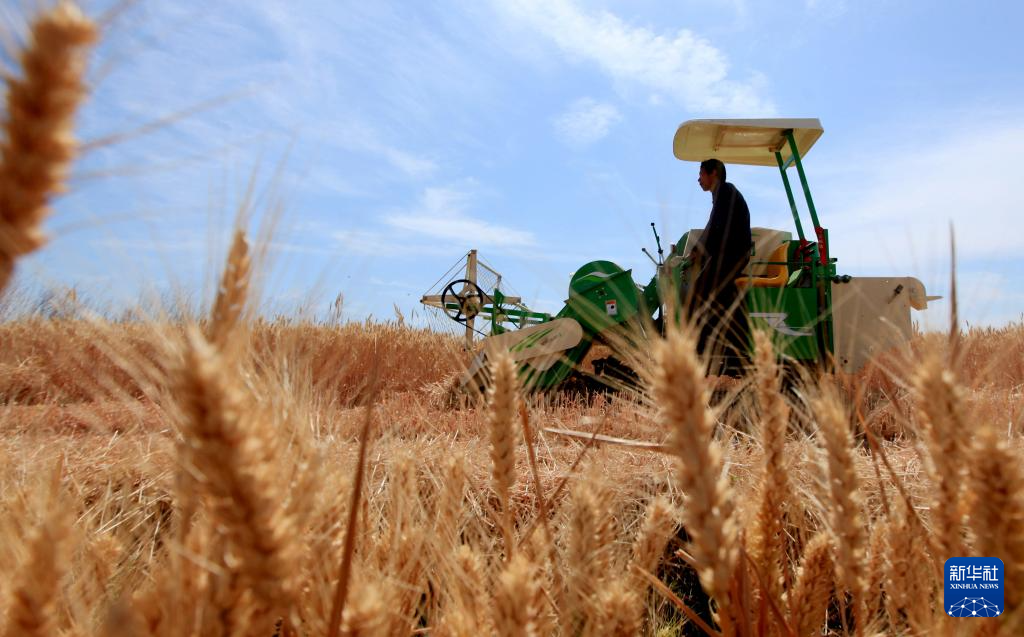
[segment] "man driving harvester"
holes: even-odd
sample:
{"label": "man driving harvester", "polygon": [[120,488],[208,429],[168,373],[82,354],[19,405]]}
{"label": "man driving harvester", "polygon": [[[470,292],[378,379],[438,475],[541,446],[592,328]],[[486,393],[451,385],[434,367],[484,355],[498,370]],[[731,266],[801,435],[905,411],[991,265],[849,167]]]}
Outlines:
{"label": "man driving harvester", "polygon": [[708,222],[689,255],[696,274],[686,296],[689,313],[699,330],[698,353],[707,356],[723,356],[725,363],[721,373],[731,375],[741,375],[747,358],[749,335],[748,321],[743,306],[743,295],[734,280],[747,269],[752,243],[749,209],[743,197],[733,184],[726,182],[726,167],[719,159],[707,159],[700,164],[698,181],[703,191],[711,191],[713,204]]}
{"label": "man driving harvester", "polygon": [[[819,120],[811,118],[782,119],[702,119],[685,121],[672,137],[674,158],[700,163],[699,180],[703,190],[712,192],[713,204],[706,228],[685,231],[665,259],[657,232],[653,232],[659,259],[644,251],[658,269],[646,285],[634,281],[632,271],[602,258],[582,264],[570,278],[565,305],[555,315],[533,311],[498,288],[481,289],[476,280],[478,264],[474,250],[466,255],[466,278],[453,278],[436,294],[425,294],[422,302],[467,325],[472,315],[490,320],[490,333],[460,379],[459,389],[476,395],[488,386],[488,369],[497,352],[507,352],[517,363],[519,377],[527,390],[545,392],[589,381],[614,389],[627,388],[639,376],[629,363],[653,346],[654,336],[665,329],[665,322],[686,315],[700,329],[699,342],[711,375],[742,372],[750,351],[749,332],[759,330],[770,338],[775,355],[789,368],[856,373],[885,351],[906,348],[913,337],[911,310],[925,310],[932,299],[914,276],[854,277],[838,274],[835,256],[829,256],[829,233],[817,214],[805,171],[804,157],[824,132]],[[779,170],[796,232],[775,228],[751,228],[747,202],[727,180],[725,164],[759,166]],[[806,235],[787,169],[794,167],[815,234]],[[590,356],[595,345],[606,345],[612,352],[602,359]],[[717,389],[734,383],[714,383]],[[643,329],[649,319],[653,329]]]}

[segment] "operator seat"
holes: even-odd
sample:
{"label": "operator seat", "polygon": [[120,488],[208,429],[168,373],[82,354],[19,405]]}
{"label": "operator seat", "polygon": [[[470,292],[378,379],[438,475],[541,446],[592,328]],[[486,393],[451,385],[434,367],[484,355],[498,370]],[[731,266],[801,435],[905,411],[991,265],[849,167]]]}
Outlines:
{"label": "operator seat", "polygon": [[751,265],[761,267],[751,269],[751,273],[734,279],[736,286],[742,290],[748,288],[780,288],[785,286],[789,276],[787,263],[788,242],[784,242],[774,249],[765,261],[754,261]]}
{"label": "operator seat", "polygon": [[[787,231],[761,227],[751,227],[752,244],[752,257],[744,274],[734,280],[740,291],[749,287],[761,288],[784,287],[788,281],[788,247],[792,238],[791,233]],[[689,255],[702,233],[702,229],[692,229],[686,234],[687,239],[681,254]]]}

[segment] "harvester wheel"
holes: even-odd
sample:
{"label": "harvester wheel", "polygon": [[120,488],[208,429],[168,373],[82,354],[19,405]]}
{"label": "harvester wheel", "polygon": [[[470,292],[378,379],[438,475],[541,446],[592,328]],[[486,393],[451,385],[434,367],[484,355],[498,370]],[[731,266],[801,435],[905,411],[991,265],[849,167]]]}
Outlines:
{"label": "harvester wheel", "polygon": [[[479,314],[484,302],[485,296],[481,288],[475,283],[467,279],[457,279],[448,283],[441,295],[442,310],[451,318],[459,322],[465,322]],[[449,307],[448,302],[457,303],[458,309]],[[457,287],[462,284],[461,290]]]}

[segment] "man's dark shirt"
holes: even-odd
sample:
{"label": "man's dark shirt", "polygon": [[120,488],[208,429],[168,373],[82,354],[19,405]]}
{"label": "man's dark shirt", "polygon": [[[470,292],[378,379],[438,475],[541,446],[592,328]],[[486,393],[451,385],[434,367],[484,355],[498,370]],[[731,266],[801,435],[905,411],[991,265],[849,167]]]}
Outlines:
{"label": "man's dark shirt", "polygon": [[730,284],[741,274],[748,264],[751,248],[751,237],[749,209],[742,195],[731,183],[725,182],[719,184],[708,223],[698,241],[698,250],[702,259],[701,267],[703,268],[698,281],[698,293],[706,298]]}
{"label": "man's dark shirt", "polygon": [[743,197],[732,184],[723,181],[718,188],[708,223],[694,248],[695,266],[699,269],[689,295],[690,312],[699,325],[698,353],[714,355],[725,354],[731,360],[724,373],[734,374],[741,373],[750,345],[749,329],[741,291],[734,281],[748,266],[751,248],[751,234],[749,210]]}

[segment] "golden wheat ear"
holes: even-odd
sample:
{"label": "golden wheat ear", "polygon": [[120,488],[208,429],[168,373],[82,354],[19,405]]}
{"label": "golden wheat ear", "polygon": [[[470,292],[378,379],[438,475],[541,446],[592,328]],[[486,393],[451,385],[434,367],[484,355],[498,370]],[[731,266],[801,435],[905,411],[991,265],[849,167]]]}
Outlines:
{"label": "golden wheat ear", "polygon": [[924,467],[933,486],[931,508],[934,531],[931,535],[932,551],[937,556],[964,556],[963,520],[963,487],[968,448],[960,433],[966,431],[963,405],[964,392],[946,361],[935,352],[929,352],[911,378],[914,390],[918,416],[923,435],[923,445],[919,445]]}
{"label": "golden wheat ear", "polygon": [[825,621],[829,600],[832,595],[835,570],[833,539],[827,532],[821,532],[809,541],[805,549],[799,569],[795,579],[794,588],[788,600],[791,625],[795,627],[797,635],[817,635]]}
{"label": "golden wheat ear", "polygon": [[519,552],[507,562],[503,571],[499,574],[494,597],[495,625],[498,635],[503,637],[537,634],[536,627],[539,621],[543,601],[537,575],[537,568],[524,552]]}
{"label": "golden wheat ear", "polygon": [[740,541],[733,498],[724,466],[722,449],[714,437],[714,416],[709,408],[703,366],[696,353],[696,340],[691,330],[679,328],[669,330],[665,340],[657,343],[654,354],[655,366],[652,392],[659,410],[659,419],[669,432],[672,453],[678,458],[678,483],[686,498],[683,510],[683,524],[691,539],[689,549],[704,588],[724,612],[721,616],[723,631],[727,632],[739,609],[730,606],[730,584],[740,565]]}
{"label": "golden wheat ear", "polygon": [[34,491],[27,494],[37,501],[33,504],[39,515],[39,521],[29,533],[25,541],[26,555],[14,573],[12,585],[8,593],[1,635],[37,636],[41,637],[56,634],[64,628],[60,606],[62,587],[61,581],[69,568],[70,545],[73,515],[61,500],[61,478],[64,471],[64,460],[60,459],[47,477],[40,477]]}
{"label": "golden wheat ear", "polygon": [[835,566],[838,581],[853,597],[855,623],[860,632],[866,624],[865,587],[865,559],[867,544],[867,534],[865,530],[862,497],[858,476],[854,463],[854,444],[849,417],[835,387],[824,381],[821,386],[821,395],[811,403],[819,422],[827,469],[829,492],[831,496],[829,507],[831,529],[837,540]]}
{"label": "golden wheat ear", "polygon": [[[990,423],[981,423],[970,450],[967,488],[972,495],[969,517],[974,543],[974,554],[981,556],[997,556],[1003,560],[1006,590],[1005,605],[1007,609],[1024,607],[1024,469],[1021,465],[1017,441],[1007,439],[1003,433]],[[1011,614],[1003,618],[1003,622],[1021,619]]]}
{"label": "golden wheat ear", "polygon": [[640,572],[656,573],[670,541],[677,527],[676,511],[667,497],[658,496],[648,504],[643,524],[634,540],[632,553],[627,570],[630,588],[636,593],[634,606],[628,611],[634,619],[642,621],[647,609],[645,605],[649,589],[649,583]]}
{"label": "golden wheat ear", "polygon": [[95,25],[75,4],[62,2],[34,18],[30,28],[28,42],[20,56],[22,79],[8,79],[5,120],[3,124],[4,139],[0,148],[0,292],[5,288],[13,273],[15,260],[39,248],[46,242],[41,227],[50,199],[63,189],[69,165],[77,153],[77,143],[72,133],[75,111],[87,93],[84,77],[87,51],[99,36]]}
{"label": "golden wheat ear", "polygon": [[928,543],[927,532],[911,514],[905,501],[901,499],[895,502],[892,523],[885,525],[884,549],[886,553],[883,569],[884,585],[884,602],[890,627],[897,627],[905,623],[909,629],[910,634],[927,634],[932,621],[932,608],[921,602],[931,598],[936,591],[932,582],[936,581],[931,558],[924,549]]}
{"label": "golden wheat ear", "polygon": [[[676,512],[667,497],[659,496],[648,504],[643,524],[639,532],[634,540],[630,568],[634,565],[640,569],[650,572],[656,572],[670,540],[677,527]],[[635,586],[646,594],[648,584],[644,578],[633,569],[632,575]]]}
{"label": "golden wheat ear", "polygon": [[260,613],[259,620],[265,624],[279,612],[288,610],[294,598],[294,575],[288,570],[298,554],[293,520],[283,505],[284,497],[272,466],[276,455],[273,440],[262,427],[267,425],[251,408],[249,395],[238,387],[235,376],[223,361],[220,353],[195,329],[189,329],[183,365],[178,374],[177,390],[184,417],[183,430],[182,462],[198,473],[197,485],[207,498],[211,515],[229,543],[234,583],[249,592],[252,610]]}
{"label": "golden wheat ear", "polygon": [[853,594],[857,624],[862,627],[863,609],[858,607],[864,600],[864,557],[867,546],[860,484],[854,464],[854,445],[849,418],[836,386],[822,382],[820,395],[811,403],[818,420],[828,479],[828,488],[831,499],[829,506],[829,520],[832,532],[836,537],[836,569],[838,581]]}
{"label": "golden wheat ear", "polygon": [[763,467],[760,485],[760,499],[752,535],[751,552],[767,579],[767,592],[772,602],[781,608],[784,592],[791,588],[792,576],[786,550],[787,495],[791,493],[785,453],[786,437],[789,419],[789,407],[781,390],[781,373],[770,338],[763,331],[756,331],[755,336],[756,369],[755,381],[761,417],[760,428],[763,456]]}
{"label": "golden wheat ear", "polygon": [[365,478],[369,437],[373,420],[372,406],[367,405],[361,430],[358,457],[349,504],[343,551],[339,574],[335,587],[328,623],[327,637],[337,637],[341,628],[346,606],[356,543],[360,506],[363,495],[363,483]]}
{"label": "golden wheat ear", "polygon": [[489,414],[488,418],[490,433],[492,469],[492,481],[501,509],[502,519],[501,524],[505,545],[506,559],[510,559],[515,547],[512,531],[513,522],[509,499],[511,489],[516,481],[515,464],[516,437],[515,424],[515,413],[518,396],[516,366],[510,355],[504,354],[496,357],[492,369],[492,385],[488,392]]}
{"label": "golden wheat ear", "polygon": [[251,274],[251,260],[249,244],[244,229],[238,228],[235,233],[218,289],[216,298],[211,314],[208,335],[209,341],[222,351],[227,348],[231,336],[241,320],[247,299]]}

